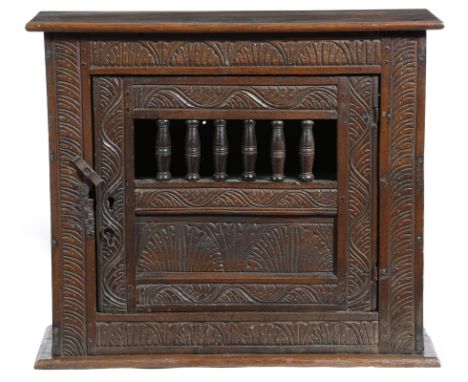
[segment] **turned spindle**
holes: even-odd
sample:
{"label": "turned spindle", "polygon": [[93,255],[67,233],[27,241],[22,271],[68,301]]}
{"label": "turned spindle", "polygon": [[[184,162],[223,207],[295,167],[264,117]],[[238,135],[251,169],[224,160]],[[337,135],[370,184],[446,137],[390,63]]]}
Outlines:
{"label": "turned spindle", "polygon": [[302,132],[300,140],[299,151],[300,165],[300,169],[299,179],[304,182],[308,182],[313,180],[314,176],[312,171],[314,162],[315,150],[315,145],[314,141],[313,132],[314,121],[310,120],[305,120],[301,122],[302,128]]}
{"label": "turned spindle", "polygon": [[163,119],[159,119],[157,122],[156,150],[156,158],[157,170],[156,179],[162,181],[171,179],[170,167],[171,159],[171,140],[169,128],[169,120]]}
{"label": "turned spindle", "polygon": [[286,155],[286,150],[284,130],[284,125],[283,121],[276,120],[271,122],[272,128],[271,151],[271,159],[272,173],[271,180],[275,182],[279,182],[283,181],[285,177],[284,172],[285,161]]}
{"label": "turned spindle", "polygon": [[257,154],[257,146],[255,130],[255,120],[245,120],[244,123],[243,133],[242,148],[241,152],[242,154],[243,166],[242,179],[245,181],[252,181],[256,179],[255,169]]}
{"label": "turned spindle", "polygon": [[199,120],[186,120],[187,128],[185,146],[186,170],[186,180],[194,181],[200,179],[199,171],[200,165],[201,151],[199,131],[198,132]]}
{"label": "turned spindle", "polygon": [[227,168],[228,148],[228,141],[226,127],[226,122],[223,118],[215,120],[215,125],[214,144],[213,148],[214,166],[214,171],[213,178],[218,181],[225,180],[227,177],[226,166]]}

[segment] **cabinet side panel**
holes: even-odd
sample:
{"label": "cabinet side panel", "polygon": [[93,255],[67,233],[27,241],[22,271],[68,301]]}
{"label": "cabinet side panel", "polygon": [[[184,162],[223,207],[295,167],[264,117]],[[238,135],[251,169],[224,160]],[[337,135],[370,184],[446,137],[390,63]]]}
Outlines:
{"label": "cabinet side panel", "polygon": [[49,122],[51,161],[51,170],[53,273],[53,355],[71,356],[86,354],[86,333],[85,241],[86,235],[84,222],[83,197],[86,189],[70,159],[77,155],[82,156],[83,150],[83,129],[82,122],[80,62],[80,47],[78,41],[69,36],[57,37],[46,36],[49,114]]}
{"label": "cabinet side panel", "polygon": [[52,280],[52,293],[53,297],[52,308],[52,349],[53,355],[61,355],[62,344],[60,340],[61,330],[61,318],[62,314],[61,309],[61,260],[61,249],[60,244],[57,239],[60,235],[60,222],[58,210],[58,197],[59,193],[58,178],[57,144],[56,107],[54,45],[51,34],[45,34],[45,46],[46,64],[47,86],[48,119],[49,133],[49,162],[50,166],[51,230]]}
{"label": "cabinet side panel", "polygon": [[418,37],[397,36],[392,38],[385,38],[383,46],[382,105],[380,145],[380,294],[379,309],[381,314],[380,339],[380,351],[388,353],[414,353],[416,349],[416,315],[415,310],[421,297],[415,286],[418,282],[415,278],[421,278],[421,274],[415,272],[417,265],[416,257],[417,251],[415,240],[416,234],[416,226],[421,218],[419,211],[423,206],[417,203],[417,181],[418,167],[416,161],[418,98]]}
{"label": "cabinet side panel", "polygon": [[423,33],[418,39],[418,80],[417,119],[416,142],[416,221],[416,236],[415,238],[416,244],[415,285],[415,296],[416,294],[415,309],[416,351],[421,354],[424,350],[423,309],[423,241],[424,197],[424,136],[425,114],[425,100],[426,86],[425,82],[426,74],[426,33]]}

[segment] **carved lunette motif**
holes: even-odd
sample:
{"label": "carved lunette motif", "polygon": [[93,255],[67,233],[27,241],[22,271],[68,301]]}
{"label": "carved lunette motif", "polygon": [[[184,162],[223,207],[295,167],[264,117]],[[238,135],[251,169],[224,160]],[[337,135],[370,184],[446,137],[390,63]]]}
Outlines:
{"label": "carved lunette motif", "polygon": [[165,305],[220,304],[233,306],[245,304],[286,304],[290,305],[299,304],[309,304],[337,305],[336,290],[336,285],[312,285],[290,284],[178,284],[174,285],[164,284],[142,284],[137,286],[138,300],[137,307],[145,309]]}
{"label": "carved lunette motif", "polygon": [[347,300],[348,308],[352,310],[362,310],[367,311],[372,309],[373,257],[373,232],[376,228],[373,222],[373,209],[372,192],[374,179],[373,159],[376,154],[376,148],[373,141],[373,122],[372,104],[373,94],[373,77],[349,77],[348,82],[349,97],[348,112],[348,139],[349,143],[348,156],[348,206],[347,210],[348,224],[348,296]]}
{"label": "carved lunette motif", "polygon": [[100,239],[98,243],[98,306],[101,311],[126,311],[127,303],[126,269],[125,256],[125,198],[124,175],[124,152],[123,79],[118,77],[95,77],[93,84],[94,88],[95,118],[95,131],[98,137],[96,144],[96,168],[103,180],[103,184],[97,190],[98,231]]}
{"label": "carved lunette motif", "polygon": [[286,110],[335,111],[337,107],[337,87],[333,85],[313,85],[295,86],[281,85],[275,86],[257,85],[253,86],[239,85],[224,85],[220,86],[212,85],[134,85],[132,89],[134,108],[139,109],[237,109],[264,110]]}
{"label": "carved lunette motif", "polygon": [[51,126],[51,130],[55,130],[56,142],[51,143],[57,147],[58,172],[56,174],[58,181],[58,219],[59,223],[57,240],[60,250],[60,308],[61,314],[59,331],[54,331],[53,346],[54,355],[75,356],[86,354],[86,338],[87,334],[86,317],[85,236],[86,234],[82,195],[83,186],[82,181],[71,161],[77,155],[82,156],[83,150],[83,134],[81,100],[82,95],[81,82],[80,47],[79,42],[72,40],[55,39],[47,43],[53,48],[56,109],[56,126]]}
{"label": "carved lunette motif", "polygon": [[231,67],[254,66],[264,67],[293,66],[356,66],[379,65],[381,44],[379,39],[319,40],[256,40],[228,41],[220,40],[198,41],[175,41],[133,40],[129,39],[124,41],[108,41],[96,40],[91,42],[90,65],[97,67],[133,67],[137,68],[158,67]]}
{"label": "carved lunette motif", "polygon": [[145,211],[169,209],[179,209],[202,210],[218,208],[223,209],[296,209],[324,214],[337,214],[337,194],[336,189],[303,189],[299,190],[277,189],[233,189],[203,188],[189,189],[175,188],[173,189],[140,189],[135,191],[135,202],[137,211]]}
{"label": "carved lunette motif", "polygon": [[334,224],[332,218],[328,222],[280,223],[189,222],[159,223],[137,222],[137,275],[158,272],[288,272],[332,272],[334,265]]}
{"label": "carved lunette motif", "polygon": [[[201,347],[218,347],[225,346],[230,347],[261,346],[265,352],[273,346],[282,346],[291,347],[291,352],[298,351],[298,347],[307,347],[307,351],[314,351],[314,347],[331,345],[354,346],[376,345],[378,340],[378,328],[377,321],[327,321],[323,322],[311,321],[274,321],[270,322],[130,322],[97,322],[97,351],[103,353],[112,352],[112,350],[139,351],[143,348],[147,351],[154,352],[165,352],[176,347],[192,348],[199,353]],[[286,347],[281,351],[287,351]],[[236,351],[234,347],[231,351]]]}
{"label": "carved lunette motif", "polygon": [[415,329],[415,300],[414,287],[415,243],[416,156],[417,85],[417,40],[413,38],[397,38],[391,40],[391,107],[389,125],[389,196],[390,200],[388,253],[389,263],[387,273],[389,278],[390,298],[390,342],[392,351],[396,353],[411,353],[415,351],[416,334]]}

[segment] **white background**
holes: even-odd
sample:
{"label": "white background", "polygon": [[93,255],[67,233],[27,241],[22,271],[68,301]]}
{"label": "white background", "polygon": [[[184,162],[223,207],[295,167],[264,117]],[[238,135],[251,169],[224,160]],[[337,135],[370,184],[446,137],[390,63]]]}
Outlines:
{"label": "white background", "polygon": [[[467,300],[466,295],[468,279],[467,226],[468,147],[467,104],[468,97],[466,36],[468,27],[463,1],[414,1],[410,0],[376,1],[310,1],[289,0],[285,1],[237,0],[228,2],[203,0],[191,1],[174,0],[164,1],[115,0],[111,2],[97,0],[67,1],[37,1],[3,0],[1,6],[0,111],[0,164],[1,170],[0,203],[0,274],[1,292],[0,374],[2,380],[92,381],[110,378],[115,381],[127,379],[153,380],[216,381],[262,380],[275,381],[325,380],[330,381],[344,379],[348,381],[467,380],[466,343],[468,339],[466,326]],[[427,8],[445,22],[445,30],[428,32],[427,74],[425,233],[425,294],[424,303],[425,327],[432,337],[443,366],[439,369],[396,369],[266,368],[210,369],[48,371],[35,371],[32,367],[45,327],[51,324],[50,240],[47,120],[43,34],[25,32],[24,26],[39,10],[170,10],[351,9],[380,8]]]}

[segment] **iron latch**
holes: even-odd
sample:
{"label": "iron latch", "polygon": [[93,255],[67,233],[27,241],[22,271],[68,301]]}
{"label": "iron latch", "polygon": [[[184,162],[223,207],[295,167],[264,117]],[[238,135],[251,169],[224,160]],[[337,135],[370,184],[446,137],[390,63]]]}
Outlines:
{"label": "iron latch", "polygon": [[95,186],[97,186],[104,182],[102,178],[94,170],[84,159],[77,155],[72,160],[76,167],[78,168],[85,178],[92,182]]}

